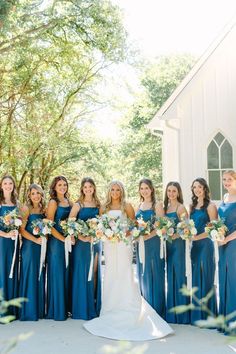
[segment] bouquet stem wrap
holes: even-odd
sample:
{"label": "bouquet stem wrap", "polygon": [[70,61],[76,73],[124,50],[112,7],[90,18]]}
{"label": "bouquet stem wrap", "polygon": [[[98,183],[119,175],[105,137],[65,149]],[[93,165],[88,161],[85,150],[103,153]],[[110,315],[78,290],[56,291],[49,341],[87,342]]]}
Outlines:
{"label": "bouquet stem wrap", "polygon": [[218,266],[219,258],[219,252],[218,245],[217,241],[214,241],[214,247],[215,263],[215,270],[214,281],[214,285],[217,286],[218,282],[218,274],[219,270]]}
{"label": "bouquet stem wrap", "polygon": [[42,237],[41,249],[40,254],[40,264],[39,275],[38,280],[40,280],[41,275],[43,266],[45,262],[46,255],[47,243],[47,239],[46,237]]}
{"label": "bouquet stem wrap", "polygon": [[192,275],[191,258],[190,252],[191,248],[191,241],[188,239],[186,239],[185,244],[185,268],[186,268],[185,272],[187,280],[187,289],[189,289],[189,291],[192,287]]}
{"label": "bouquet stem wrap", "polygon": [[166,240],[165,240],[162,238],[160,238],[160,259],[161,259],[165,258],[166,260]]}
{"label": "bouquet stem wrap", "polygon": [[10,271],[9,278],[11,278],[12,280],[13,276],[14,269],[16,257],[17,248],[18,238],[18,232],[16,238],[15,236],[14,245],[14,251],[13,255],[12,260]]}
{"label": "bouquet stem wrap", "polygon": [[68,235],[65,239],[65,246],[64,244],[65,250],[65,260],[66,268],[68,267],[69,261],[69,251],[71,254],[72,248],[72,244],[70,235],[69,237]]}
{"label": "bouquet stem wrap", "polygon": [[90,264],[88,277],[88,281],[91,281],[92,279],[93,272],[94,258],[94,249],[93,242],[91,242],[90,245]]}
{"label": "bouquet stem wrap", "polygon": [[138,243],[139,258],[140,262],[142,265],[142,275],[144,274],[145,266],[145,248],[144,237],[142,236],[141,235]]}

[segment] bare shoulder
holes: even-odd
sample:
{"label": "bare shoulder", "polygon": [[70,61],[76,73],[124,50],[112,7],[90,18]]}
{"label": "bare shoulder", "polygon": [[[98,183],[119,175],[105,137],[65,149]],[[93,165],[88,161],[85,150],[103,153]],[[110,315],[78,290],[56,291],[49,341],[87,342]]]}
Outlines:
{"label": "bare shoulder", "polygon": [[157,217],[158,216],[164,216],[164,212],[163,203],[161,201],[157,201],[156,204],[155,209]]}
{"label": "bare shoulder", "polygon": [[135,217],[135,214],[134,209],[131,203],[127,202],[125,205],[125,211],[128,217],[132,219],[136,218]]}
{"label": "bare shoulder", "polygon": [[185,214],[186,217],[188,215],[188,213],[185,206],[182,204],[180,204],[178,208],[178,215],[180,216],[184,214]]}
{"label": "bare shoulder", "polygon": [[208,211],[217,211],[217,208],[215,203],[211,202],[210,202],[207,208]]}
{"label": "bare shoulder", "polygon": [[22,216],[27,218],[29,216],[30,212],[29,207],[27,205],[23,205],[20,207],[20,211],[22,215]]}
{"label": "bare shoulder", "polygon": [[56,210],[58,206],[57,202],[55,201],[57,200],[51,199],[50,199],[48,203],[47,210],[50,209],[55,209]]}

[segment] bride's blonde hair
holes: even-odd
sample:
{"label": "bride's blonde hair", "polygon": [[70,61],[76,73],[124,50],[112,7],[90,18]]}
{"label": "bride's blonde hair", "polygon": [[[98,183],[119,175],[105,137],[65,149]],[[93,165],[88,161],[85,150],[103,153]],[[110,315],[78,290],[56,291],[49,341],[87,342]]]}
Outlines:
{"label": "bride's blonde hair", "polygon": [[113,186],[115,185],[119,186],[121,194],[120,198],[121,210],[123,212],[125,212],[126,201],[125,198],[125,191],[123,183],[117,180],[112,180],[114,181],[111,181],[108,187],[107,195],[106,196],[106,200],[104,206],[105,211],[111,210],[110,209],[110,207],[112,203],[111,192]]}

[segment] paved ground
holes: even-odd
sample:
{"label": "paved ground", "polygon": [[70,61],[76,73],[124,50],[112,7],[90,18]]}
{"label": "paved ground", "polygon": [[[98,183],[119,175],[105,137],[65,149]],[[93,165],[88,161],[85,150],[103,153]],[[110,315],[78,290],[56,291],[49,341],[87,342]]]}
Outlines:
{"label": "paved ground", "polygon": [[19,354],[105,354],[109,353],[140,354],[231,354],[236,353],[236,343],[228,342],[228,338],[214,330],[200,329],[195,327],[183,325],[173,325],[175,334],[164,339],[145,342],[120,342],[106,339],[94,336],[83,329],[82,325],[83,321],[68,319],[67,321],[57,322],[50,320],[41,320],[37,322],[23,322],[15,321],[7,325],[1,325],[0,330],[0,341],[17,335],[21,333],[34,332],[31,337],[24,341],[20,342],[12,353]]}

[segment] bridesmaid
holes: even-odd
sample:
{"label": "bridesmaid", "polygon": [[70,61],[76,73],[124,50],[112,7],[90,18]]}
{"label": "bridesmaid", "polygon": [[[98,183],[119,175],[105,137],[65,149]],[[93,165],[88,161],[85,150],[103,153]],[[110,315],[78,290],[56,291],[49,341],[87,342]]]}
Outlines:
{"label": "bridesmaid", "polygon": [[[72,264],[71,268],[72,274],[72,319],[78,319],[89,320],[98,316],[100,312],[101,302],[101,245],[99,242],[93,246],[93,253],[94,257],[93,264],[92,276],[91,280],[88,280],[91,260],[91,238],[80,236],[72,250]],[[96,193],[96,185],[92,178],[88,177],[82,178],[80,189],[80,195],[77,202],[73,206],[71,211],[69,217],[73,218],[74,217],[85,221],[98,215],[99,215],[100,203]]]}
{"label": "bridesmaid", "polygon": [[69,271],[69,265],[66,269],[64,244],[65,240],[62,229],[60,225],[60,221],[67,219],[71,209],[71,204],[68,195],[68,184],[67,179],[63,176],[58,176],[53,179],[50,188],[50,200],[47,209],[47,218],[55,222],[55,224],[51,232],[51,236],[48,243],[47,268],[47,318],[59,321],[66,320],[68,313]]}
{"label": "bridesmaid", "polygon": [[[206,225],[210,220],[214,220],[218,218],[216,205],[211,202],[209,188],[204,178],[198,178],[193,181],[191,188],[192,192],[192,203],[190,206],[190,218],[194,220],[197,231],[197,235],[194,238],[191,252],[192,268],[192,287],[197,287],[198,289],[195,294],[200,299],[204,297],[213,289],[214,293],[208,302],[208,307],[214,315],[217,313],[216,302],[216,295],[214,287],[214,275],[215,271],[214,252],[214,246],[212,241],[208,238],[206,233],[204,230]],[[198,320],[203,320],[207,318],[206,312],[199,310],[195,310],[191,312],[191,323],[193,324]]]}
{"label": "bridesmaid", "polygon": [[[161,316],[165,319],[165,260],[160,258],[160,239],[156,236],[156,232],[152,231],[148,236],[144,236],[145,243],[145,262],[144,273],[142,264],[140,262],[138,248],[137,249],[137,271],[142,295],[147,301],[157,312]],[[140,204],[136,215],[136,219],[142,217],[144,221],[152,221],[155,216],[164,216],[164,212],[162,204],[160,202],[156,202],[154,186],[150,179],[144,178],[139,183]]]}
{"label": "bridesmaid", "polygon": [[[185,273],[185,241],[180,238],[176,233],[172,238],[172,243],[167,242],[167,307],[166,320],[171,323],[188,324],[190,320],[188,312],[180,314],[169,312],[170,309],[176,306],[189,304],[189,298],[181,294],[180,289],[187,281]],[[181,187],[178,182],[169,182],[166,187],[164,202],[164,210],[167,217],[174,219],[176,226],[182,215],[188,217],[187,211],[183,204],[183,199]]]}
{"label": "bridesmaid", "polygon": [[45,269],[43,269],[39,280],[40,260],[41,246],[42,240],[40,236],[33,236],[33,227],[32,222],[36,220],[44,218],[45,207],[44,192],[39,184],[31,184],[27,192],[27,203],[23,208],[23,223],[21,229],[21,234],[23,237],[23,242],[21,250],[21,258],[20,285],[20,289],[19,291],[20,297],[24,297],[28,299],[28,302],[24,302],[20,310],[20,315],[19,319],[22,321],[36,321],[39,319],[44,317],[45,305]]}
{"label": "bridesmaid", "polygon": [[[13,277],[9,278],[15,246],[15,237],[18,237],[18,232],[15,230],[9,232],[1,221],[0,224],[0,289],[2,289],[4,299],[9,300],[18,297],[18,263],[19,259],[18,250],[17,250],[13,273]],[[12,176],[6,174],[0,181],[0,215],[1,217],[7,214],[17,208],[18,204],[17,198],[16,185],[14,180]],[[8,314],[16,315],[17,311],[15,307],[9,309]]]}
{"label": "bridesmaid", "polygon": [[[236,172],[231,170],[224,172],[223,177],[223,184],[228,193],[224,196],[224,200],[222,202],[219,207],[219,216],[225,219],[225,223],[228,228],[228,233],[224,241],[220,243],[221,247],[219,247],[219,291],[220,295],[219,312],[220,314],[225,316],[235,311],[236,311],[236,239]],[[236,321],[236,316],[230,320],[232,321]]]}

